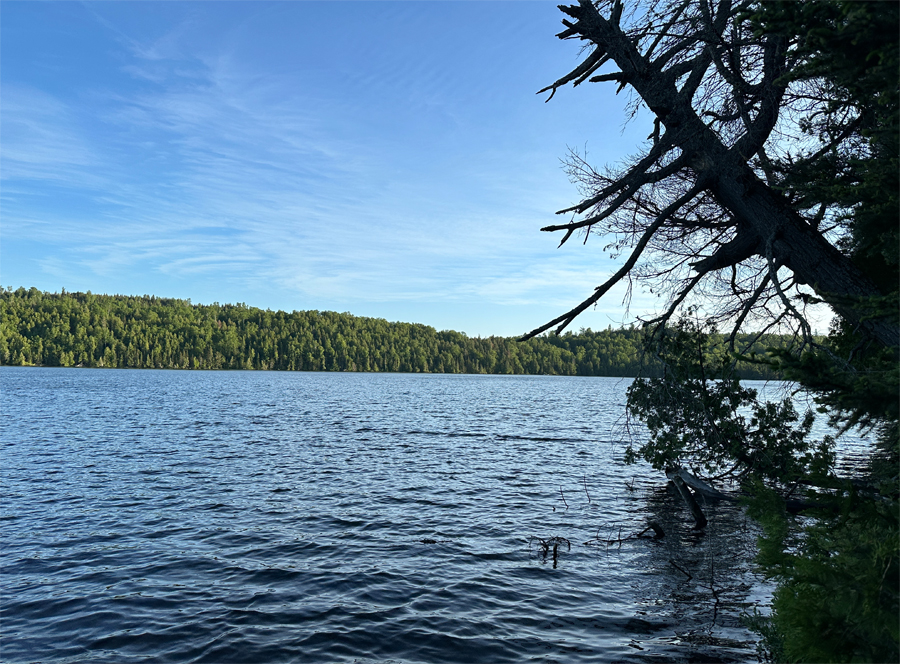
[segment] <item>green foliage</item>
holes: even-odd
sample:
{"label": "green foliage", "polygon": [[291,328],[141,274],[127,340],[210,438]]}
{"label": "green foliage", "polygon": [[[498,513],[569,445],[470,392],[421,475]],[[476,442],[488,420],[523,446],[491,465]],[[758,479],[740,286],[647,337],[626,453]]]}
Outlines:
{"label": "green foliage", "polygon": [[[798,356],[783,352],[775,353],[777,370],[811,390],[832,424],[847,430],[855,427],[876,434],[876,444],[867,469],[867,492],[846,486],[814,498],[833,507],[803,527],[765,501],[763,489],[757,491],[756,513],[765,527],[759,561],[766,573],[779,581],[770,621],[756,623],[776,661],[899,662],[900,619],[898,559],[900,555],[898,485],[900,462],[900,366],[897,348],[878,345],[845,320],[837,319],[825,343]],[[900,5],[896,2],[807,1],[755,3],[753,13],[759,32],[781,33],[793,41],[798,64],[784,80],[804,84],[811,103],[802,127],[826,147],[774,164],[786,196],[799,208],[833,210],[828,219],[845,233],[840,249],[847,252],[883,295],[844,303],[862,312],[864,318],[886,318],[896,327],[900,304],[900,92],[897,79],[900,68]]]}
{"label": "green foliage", "polygon": [[635,380],[627,390],[628,412],[644,422],[650,438],[635,450],[630,444],[626,451],[626,461],[632,462],[639,456],[658,469],[674,466],[688,466],[696,473],[708,476],[757,477],[785,487],[802,478],[824,475],[833,462],[833,441],[829,438],[817,443],[807,440],[815,417],[808,411],[801,420],[789,397],[778,403],[758,402],[756,390],[741,385],[734,373],[723,343],[692,323],[682,320],[664,331],[657,348],[666,365],[663,377]]}
{"label": "green foliage", "polygon": [[758,484],[749,511],[763,526],[758,563],[768,577],[780,581],[773,597],[772,616],[767,620],[755,616],[752,626],[764,636],[763,647],[768,649],[771,661],[789,662],[900,662],[900,622],[900,565],[897,560],[900,537],[897,500],[886,496],[860,496],[850,484],[841,492],[817,498],[833,508],[820,513],[817,520],[803,527],[787,514],[775,493]]}
{"label": "green foliage", "polygon": [[[16,365],[204,369],[252,369],[329,371],[414,372],[629,376],[660,371],[659,365],[644,361],[642,331],[638,329],[590,331],[540,337],[524,342],[502,337],[472,338],[454,331],[437,331],[432,327],[329,312],[310,311],[289,313],[257,309],[243,305],[193,305],[188,301],[161,298],[94,295],[90,293],[45,293],[34,289],[0,290],[0,363]],[[746,377],[773,377],[771,369],[746,364]]]}
{"label": "green foliage", "polygon": [[[747,623],[763,637],[761,647],[768,662],[900,662],[900,504],[898,500],[898,424],[880,404],[885,394],[868,410],[879,423],[879,453],[874,456],[864,477],[849,481],[833,474],[833,441],[809,442],[812,412],[799,419],[789,398],[777,403],[758,403],[756,392],[740,384],[732,375],[726,358],[711,366],[709,358],[725,358],[712,337],[694,324],[681,321],[666,331],[658,347],[666,369],[661,378],[635,380],[628,392],[628,410],[647,424],[650,439],[636,450],[627,448],[628,461],[640,456],[658,468],[682,464],[701,474],[739,477],[749,498],[749,512],[762,526],[757,563],[764,574],[778,582],[769,619],[756,613]],[[785,494],[803,499],[807,508],[801,520],[787,512]]]}
{"label": "green foliage", "polygon": [[[695,330],[676,330],[666,351],[670,368],[662,380],[636,382],[629,396],[630,411],[647,421],[652,440],[635,451],[659,467],[678,462],[712,472],[740,473],[753,497],[750,510],[763,526],[758,562],[763,571],[778,582],[770,619],[757,614],[748,621],[761,636],[768,662],[900,662],[900,616],[898,559],[900,555],[900,476],[900,357],[895,343],[889,347],[865,336],[858,326],[838,318],[827,339],[801,349],[781,348],[766,358],[784,376],[812,392],[831,423],[845,430],[857,428],[877,435],[869,467],[853,483],[827,473],[830,452],[824,444],[805,444],[808,428],[787,403],[762,405],[726,371],[719,375],[696,345],[707,343]],[[775,1],[742,5],[758,34],[781,34],[789,45],[790,62],[779,82],[806,101],[804,107],[794,106],[802,131],[817,140],[787,142],[774,154],[760,155],[756,165],[794,210],[806,213],[816,231],[841,239],[835,245],[869,278],[879,295],[854,299],[826,296],[845,311],[855,309],[861,320],[879,319],[896,330],[900,308],[900,39],[900,2],[835,0]],[[820,509],[799,520],[787,513],[782,495],[786,481]]]}
{"label": "green foliage", "polygon": [[799,382],[816,393],[816,401],[829,413],[832,424],[846,430],[857,426],[864,429],[878,428],[881,423],[896,421],[900,415],[900,400],[896,397],[900,391],[900,366],[897,361],[896,350],[866,343],[859,334],[839,320],[834,331],[820,348],[811,348],[799,357],[785,352],[773,352],[774,366],[787,379]]}
{"label": "green foliage", "polygon": [[[900,3],[871,1],[814,1],[804,2],[780,1],[755,4],[751,13],[759,32],[783,34],[795,44],[794,55],[798,62],[783,81],[802,85],[811,102],[803,124],[806,133],[817,137],[825,147],[772,164],[780,175],[780,188],[798,209],[831,209],[827,221],[845,231],[841,247],[880,290],[883,295],[841,303],[859,309],[865,318],[888,318],[896,327],[900,310],[900,89],[897,82],[900,69]],[[877,427],[881,421],[897,421],[900,385],[897,348],[883,348],[863,337],[855,327],[840,319],[835,323],[825,349],[812,349],[801,357],[778,354],[777,370],[817,392],[836,423],[844,427]]]}

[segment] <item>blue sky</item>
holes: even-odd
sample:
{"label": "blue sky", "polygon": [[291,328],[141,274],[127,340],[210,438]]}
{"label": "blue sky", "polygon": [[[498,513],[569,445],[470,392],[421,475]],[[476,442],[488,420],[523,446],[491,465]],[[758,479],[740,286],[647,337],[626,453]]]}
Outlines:
{"label": "blue sky", "polygon": [[[561,237],[538,230],[561,219],[553,214],[579,197],[559,165],[569,147],[586,150],[595,164],[613,163],[634,151],[648,131],[638,121],[625,125],[624,100],[611,84],[562,89],[549,104],[534,93],[578,64],[579,43],[555,39],[562,15],[553,2],[213,2],[4,2],[0,6],[0,280],[4,286],[190,298],[194,303],[235,302],[280,310],[334,310],[459,330],[473,336],[521,334],[547,321],[582,300],[617,267],[603,255],[601,237],[556,248]],[[581,317],[574,327],[605,328],[626,321],[619,290]],[[640,314],[649,300],[638,296],[630,313]]]}

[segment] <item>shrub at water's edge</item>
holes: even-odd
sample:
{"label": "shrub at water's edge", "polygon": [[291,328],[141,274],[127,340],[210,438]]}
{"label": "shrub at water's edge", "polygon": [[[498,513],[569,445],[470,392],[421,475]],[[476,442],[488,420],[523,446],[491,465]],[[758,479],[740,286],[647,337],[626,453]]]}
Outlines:
{"label": "shrub at water's edge", "polygon": [[[637,379],[628,387],[628,412],[646,425],[648,436],[633,442],[626,450],[626,462],[642,458],[657,469],[686,467],[699,475],[738,483],[744,491],[750,514],[762,527],[757,564],[763,575],[777,582],[770,617],[754,611],[747,624],[761,635],[760,653],[767,662],[900,662],[900,559],[900,511],[897,470],[900,459],[895,387],[885,378],[882,398],[869,399],[864,412],[849,413],[864,408],[852,394],[840,401],[827,394],[844,412],[843,420],[872,433],[875,442],[866,465],[857,469],[857,477],[844,477],[835,470],[832,438],[811,440],[813,413],[800,414],[789,397],[776,404],[760,401],[756,391],[740,384],[727,361],[710,363],[717,341],[693,322],[681,320],[661,334],[656,347],[666,368],[663,378]],[[840,423],[831,412],[831,424]]]}

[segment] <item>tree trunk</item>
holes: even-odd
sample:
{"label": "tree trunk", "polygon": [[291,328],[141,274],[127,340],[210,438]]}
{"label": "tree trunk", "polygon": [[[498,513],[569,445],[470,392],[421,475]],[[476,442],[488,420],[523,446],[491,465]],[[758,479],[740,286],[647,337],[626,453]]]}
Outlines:
{"label": "tree trunk", "polygon": [[[663,65],[644,56],[619,26],[615,9],[610,19],[604,18],[590,0],[579,0],[579,6],[561,7],[577,23],[563,22],[569,28],[560,38],[579,34],[597,46],[597,53],[613,60],[621,70],[615,79],[630,85],[665,128],[670,144],[678,147],[689,166],[683,172],[694,177],[733,218],[737,236],[712,255],[692,264],[699,273],[722,269],[757,255],[792,270],[797,281],[808,285],[841,316],[857,325],[885,346],[896,347],[900,342],[900,328],[886,318],[872,319],[851,304],[854,299],[883,295],[849,258],[833,246],[791,207],[786,200],[758,177],[748,162],[764,143],[778,117],[778,106],[783,90],[778,88],[777,75],[784,67],[785,49],[773,42],[769,105],[738,142],[729,148],[704,121],[692,105],[692,94],[682,94],[677,85],[676,66],[663,70]],[[701,58],[692,76],[704,70],[709,62]]]}

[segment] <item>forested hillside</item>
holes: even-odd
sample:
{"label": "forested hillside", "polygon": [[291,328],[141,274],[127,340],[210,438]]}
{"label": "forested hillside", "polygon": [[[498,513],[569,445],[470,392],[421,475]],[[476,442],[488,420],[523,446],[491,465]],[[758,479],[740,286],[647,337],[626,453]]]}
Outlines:
{"label": "forested hillside", "polygon": [[[634,328],[537,337],[524,342],[504,337],[473,338],[455,331],[439,331],[421,324],[395,323],[343,313],[312,311],[288,312],[257,309],[246,305],[193,305],[189,301],[148,296],[113,296],[6,288],[0,292],[0,362],[5,365],[78,366],[88,367],[399,372],[473,373],[619,376],[654,375],[656,366],[641,353],[642,330]],[[764,367],[744,366],[744,377],[772,377]],[[768,337],[760,342],[758,350],[782,344],[780,337]]]}

